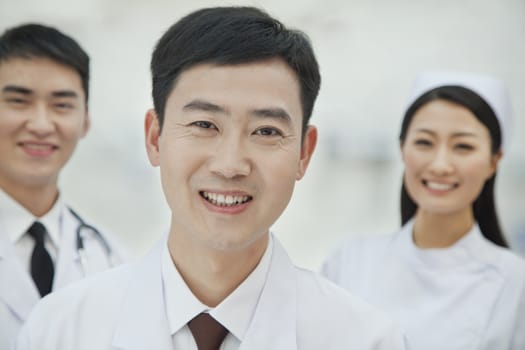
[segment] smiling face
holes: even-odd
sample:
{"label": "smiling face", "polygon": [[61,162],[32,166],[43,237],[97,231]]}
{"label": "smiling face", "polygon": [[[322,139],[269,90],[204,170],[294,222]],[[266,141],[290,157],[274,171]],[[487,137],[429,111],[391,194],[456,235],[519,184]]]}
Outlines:
{"label": "smiling face", "polygon": [[58,174],[73,153],[78,141],[87,132],[89,124],[86,108],[85,95],[83,91],[79,74],[73,69],[46,58],[11,58],[0,63],[0,185],[7,193],[15,193],[17,188],[56,186]]}
{"label": "smiling face", "polygon": [[466,108],[458,104],[442,100],[434,100],[420,107],[414,115],[407,132],[406,137],[402,145],[402,153],[405,166],[405,174],[404,179],[407,190],[410,196],[418,206],[418,211],[424,211],[431,214],[445,215],[452,214],[472,214],[472,204],[479,195],[486,180],[494,174],[501,154],[491,154],[491,139],[488,129]]}
{"label": "smiling face", "polygon": [[149,159],[154,166],[160,166],[163,189],[172,213],[171,234],[176,242],[187,240],[214,249],[226,250],[246,248],[254,243],[264,241],[270,227],[282,213],[290,200],[296,180],[302,179],[316,143],[316,129],[309,126],[301,148],[302,113],[300,99],[300,89],[295,73],[279,58],[259,62],[236,65],[226,65],[200,64],[185,70],[180,76],[166,103],[164,124],[161,133],[156,114],[151,110],[146,117],[146,140]]}

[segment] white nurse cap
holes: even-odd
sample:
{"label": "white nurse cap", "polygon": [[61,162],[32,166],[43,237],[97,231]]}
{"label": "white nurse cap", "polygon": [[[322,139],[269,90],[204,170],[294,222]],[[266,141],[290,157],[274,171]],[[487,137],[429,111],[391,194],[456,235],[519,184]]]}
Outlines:
{"label": "white nurse cap", "polygon": [[408,101],[407,108],[418,98],[427,92],[437,87],[450,85],[459,86],[472,90],[485,100],[485,101],[493,110],[499,122],[502,138],[502,144],[508,144],[508,133],[510,129],[511,117],[511,107],[510,96],[506,87],[502,81],[494,77],[478,74],[474,74],[462,72],[438,71],[426,71],[417,76],[412,89],[412,92]]}

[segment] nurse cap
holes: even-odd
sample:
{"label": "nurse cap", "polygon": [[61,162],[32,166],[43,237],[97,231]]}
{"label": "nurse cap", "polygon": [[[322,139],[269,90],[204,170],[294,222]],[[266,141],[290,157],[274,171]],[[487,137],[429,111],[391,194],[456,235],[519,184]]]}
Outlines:
{"label": "nurse cap", "polygon": [[418,98],[427,92],[435,88],[452,85],[459,86],[469,89],[476,93],[485,100],[485,101],[493,110],[499,122],[502,138],[502,149],[504,144],[508,144],[511,117],[511,106],[510,97],[507,89],[503,82],[497,78],[485,75],[461,72],[439,71],[426,71],[417,76],[412,89],[412,92],[408,101],[407,108]]}

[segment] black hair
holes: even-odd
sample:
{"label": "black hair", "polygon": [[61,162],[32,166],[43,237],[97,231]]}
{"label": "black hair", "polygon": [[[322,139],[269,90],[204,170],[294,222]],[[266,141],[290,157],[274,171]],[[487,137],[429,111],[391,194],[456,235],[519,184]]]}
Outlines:
{"label": "black hair", "polygon": [[303,136],[309,121],[320,86],[320,76],[318,64],[308,37],[301,31],[287,29],[283,24],[263,11],[253,7],[216,7],[198,10],[182,18],[168,29],[158,42],[153,53],[151,62],[153,102],[162,129],[166,100],[176,84],[177,79],[184,70],[201,63],[211,63],[219,65],[231,65],[252,62],[277,57],[282,58],[295,72],[300,83],[301,103],[303,115]]}
{"label": "black hair", "polygon": [[[399,138],[402,145],[404,143],[408,129],[413,117],[418,109],[429,102],[440,99],[452,102],[460,105],[466,108],[473,113],[476,118],[488,129],[491,139],[491,151],[494,156],[500,151],[502,139],[501,130],[498,120],[494,111],[484,99],[472,90],[461,86],[448,85],[435,88],[423,94],[412,103],[405,113]],[[496,210],[494,192],[496,171],[485,183],[480,194],[473,203],[473,210],[475,219],[480,227],[482,234],[488,239],[499,246],[509,247],[501,228]],[[401,192],[401,217],[402,225],[406,224],[415,214],[418,205],[410,198],[403,181]]]}
{"label": "black hair", "polygon": [[89,92],[89,56],[74,39],[54,28],[40,24],[29,23],[7,29],[0,37],[0,63],[8,60],[12,58],[24,58],[29,59],[37,57],[45,57],[74,69],[80,76],[87,104]]}

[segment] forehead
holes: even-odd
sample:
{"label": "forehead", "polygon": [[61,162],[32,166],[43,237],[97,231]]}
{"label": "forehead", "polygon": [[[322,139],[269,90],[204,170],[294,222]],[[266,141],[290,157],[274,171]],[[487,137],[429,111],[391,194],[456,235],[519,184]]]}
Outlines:
{"label": "forehead", "polygon": [[15,57],[0,62],[0,88],[1,90],[8,85],[23,87],[38,93],[45,94],[55,91],[70,90],[77,92],[80,96],[84,96],[81,78],[76,70],[64,64],[60,63],[48,58],[39,57],[25,58],[21,58]]}
{"label": "forehead", "polygon": [[183,71],[178,78],[174,87],[168,97],[166,110],[185,103],[194,99],[202,99],[236,110],[269,107],[279,107],[302,119],[300,92],[300,85],[295,71],[282,59],[277,58],[266,60],[233,65],[201,64],[193,66]]}
{"label": "forehead", "polygon": [[415,112],[409,127],[409,131],[423,128],[436,131],[451,132],[475,132],[489,135],[488,128],[483,124],[479,120],[468,108],[456,103],[441,99],[428,102],[422,106]]}

